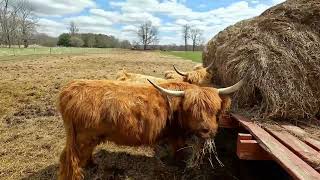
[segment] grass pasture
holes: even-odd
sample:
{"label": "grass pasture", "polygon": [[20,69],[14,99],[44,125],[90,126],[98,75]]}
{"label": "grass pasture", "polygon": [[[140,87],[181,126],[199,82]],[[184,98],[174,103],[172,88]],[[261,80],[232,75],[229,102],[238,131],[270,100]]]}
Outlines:
{"label": "grass pasture", "polygon": [[[191,69],[196,63],[170,55],[166,55],[158,51],[149,52],[114,49],[106,53],[88,54],[59,54],[27,55],[10,57],[5,55],[5,60],[0,61],[0,165],[0,180],[14,180],[18,179],[31,180],[39,179],[52,180],[57,179],[59,157],[65,142],[64,126],[61,118],[56,108],[56,102],[60,89],[68,82],[74,79],[115,79],[117,72],[124,68],[129,72],[146,74],[163,78],[165,70],[171,70],[173,63],[185,69]],[[225,167],[216,166],[212,168],[209,162],[203,164],[200,169],[195,168],[187,171],[179,165],[163,164],[155,158],[153,149],[149,147],[136,147],[118,146],[112,143],[106,143],[98,146],[94,152],[94,161],[98,164],[98,168],[86,169],[85,179],[149,180],[214,179],[236,180],[241,174],[238,169],[245,170],[246,167],[241,164],[235,155],[236,139],[237,135],[236,131],[220,130],[215,139],[219,156]],[[271,174],[262,167],[262,171],[255,171],[256,164],[252,164],[250,171],[259,172],[259,177],[263,177],[267,173]]]}
{"label": "grass pasture", "polygon": [[[58,161],[65,142],[65,137],[63,123],[56,109],[56,99],[61,87],[68,82],[74,79],[114,79],[118,70],[125,68],[130,72],[147,74],[162,77],[164,71],[172,68],[173,62],[184,68],[191,68],[195,65],[190,61],[186,61],[178,59],[174,57],[166,57],[157,52],[143,52],[120,50],[113,50],[103,54],[66,54],[30,56],[17,56],[12,60],[0,61],[0,157],[0,179],[6,180],[27,179],[57,179],[56,175],[58,168]],[[109,179],[115,176],[121,179],[163,179],[167,176],[169,179],[180,178],[183,174],[183,170],[175,166],[165,167],[153,157],[153,150],[147,147],[134,148],[130,147],[120,147],[110,143],[98,146],[95,152],[95,159],[99,165],[97,172],[87,175],[88,179]]]}
{"label": "grass pasture", "polygon": [[171,55],[185,59],[191,60],[195,62],[200,62],[198,63],[202,62],[202,51],[193,51],[195,52],[191,51],[162,51],[164,52],[160,52],[166,55]]}
{"label": "grass pasture", "polygon": [[31,55],[46,55],[53,54],[51,55],[60,54],[95,54],[106,53],[112,50],[112,48],[85,48],[65,47],[37,47],[23,48],[19,48],[16,47],[12,48],[0,48],[0,57],[12,56]]}

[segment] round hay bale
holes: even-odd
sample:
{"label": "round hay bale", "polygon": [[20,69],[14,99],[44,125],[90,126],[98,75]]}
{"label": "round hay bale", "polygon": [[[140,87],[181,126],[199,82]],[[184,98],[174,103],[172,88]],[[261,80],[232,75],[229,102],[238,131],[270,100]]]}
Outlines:
{"label": "round hay bale", "polygon": [[207,65],[212,62],[214,63],[211,69],[215,74],[214,82],[224,86],[232,85],[243,77],[246,83],[240,91],[235,94],[234,103],[234,107],[237,111],[242,110],[249,111],[253,117],[260,118],[285,119],[306,119],[310,120],[319,115],[320,103],[320,0],[288,0],[283,3],[268,9],[259,16],[239,22],[232,26],[230,26],[218,34],[209,41],[203,52],[203,62]]}

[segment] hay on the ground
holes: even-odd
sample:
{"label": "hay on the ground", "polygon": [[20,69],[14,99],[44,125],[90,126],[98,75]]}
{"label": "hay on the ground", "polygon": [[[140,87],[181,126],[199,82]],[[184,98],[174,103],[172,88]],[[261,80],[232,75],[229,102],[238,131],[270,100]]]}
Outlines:
{"label": "hay on the ground", "polygon": [[247,81],[241,90],[235,94],[233,105],[237,111],[242,110],[250,111],[255,118],[263,118],[295,120],[301,119],[311,120],[318,116],[320,111],[320,0],[289,0],[267,10],[259,16],[251,19],[242,21],[225,29],[209,41],[203,53],[203,60],[205,65],[214,62],[211,70],[215,73],[215,83],[225,86],[231,85],[243,78]]}
{"label": "hay on the ground", "polygon": [[186,168],[196,168],[200,167],[200,165],[204,163],[205,160],[208,160],[212,167],[215,165],[212,165],[216,162],[222,167],[224,166],[222,162],[219,160],[215,144],[214,139],[208,139],[204,141],[199,138],[195,136],[193,136],[187,140],[187,146],[183,148],[185,148],[189,149],[190,153],[190,154],[186,162]]}

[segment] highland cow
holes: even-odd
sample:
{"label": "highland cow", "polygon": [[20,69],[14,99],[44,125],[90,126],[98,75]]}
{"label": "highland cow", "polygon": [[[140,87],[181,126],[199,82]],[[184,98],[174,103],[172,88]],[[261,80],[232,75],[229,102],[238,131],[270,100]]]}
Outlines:
{"label": "highland cow", "polygon": [[198,63],[193,69],[193,71],[188,72],[184,72],[180,71],[173,65],[175,72],[173,71],[167,71],[165,74],[165,79],[173,79],[181,81],[188,82],[192,84],[200,85],[201,86],[212,86],[212,78],[213,78],[212,74],[209,70],[211,66],[209,64],[209,66],[205,68],[201,66]]}
{"label": "highland cow", "polygon": [[163,83],[168,82],[168,80],[161,78],[151,76],[140,74],[133,73],[129,73],[124,70],[123,70],[119,72],[118,71],[116,78],[116,80],[121,81],[128,81],[138,83],[148,83],[147,79],[149,79],[155,82],[159,83]]}
{"label": "highland cow", "polygon": [[164,83],[160,86],[152,83],[153,86],[149,85],[125,82],[106,80],[75,80],[64,87],[61,92],[59,98],[59,110],[62,116],[66,132],[66,145],[60,157],[60,162],[59,179],[71,179],[76,180],[84,178],[82,168],[89,164],[93,163],[92,157],[92,153],[96,145],[105,141],[111,141],[121,145],[137,146],[142,145],[152,145],[161,140],[169,132],[180,132],[193,134],[203,139],[212,138],[217,131],[218,126],[217,121],[217,116],[226,108],[223,96],[234,92],[240,88],[242,81],[230,87],[219,89],[198,86],[183,82],[178,82]]}

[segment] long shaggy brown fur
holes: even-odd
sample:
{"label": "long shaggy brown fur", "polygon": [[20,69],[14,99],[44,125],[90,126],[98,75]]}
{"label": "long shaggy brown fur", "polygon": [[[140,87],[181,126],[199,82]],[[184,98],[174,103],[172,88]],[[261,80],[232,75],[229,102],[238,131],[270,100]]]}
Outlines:
{"label": "long shaggy brown fur", "polygon": [[205,69],[202,65],[200,66],[199,64],[194,67],[193,71],[190,71],[186,73],[186,76],[182,76],[177,73],[174,71],[166,71],[165,74],[165,79],[173,79],[178,81],[182,81],[202,86],[212,86],[213,83],[212,82],[213,76],[211,72],[208,72],[206,68]]}
{"label": "long shaggy brown fur", "polygon": [[320,44],[320,0],[287,0],[287,1],[267,10],[259,16],[248,20],[242,21],[225,29],[209,41],[203,53],[203,60],[205,64],[209,64],[214,63],[211,70],[216,74],[214,81],[226,86],[235,82],[240,79],[244,78],[246,82],[241,91],[237,93],[233,103],[238,110],[244,109],[246,112],[250,111],[256,118],[269,118],[285,120],[312,119],[320,112]]}
{"label": "long shaggy brown fur", "polygon": [[169,71],[165,71],[164,74],[164,78],[169,80],[170,79],[176,80],[179,81],[183,81],[183,76],[182,76],[178,74],[174,71],[172,70],[167,70]]}
{"label": "long shaggy brown fur", "polygon": [[82,168],[88,164],[92,163],[92,152],[97,144],[107,140],[115,142],[117,144],[134,146],[143,145],[151,145],[165,137],[167,133],[174,134],[178,131],[184,133],[191,133],[203,138],[207,138],[216,133],[217,127],[216,116],[224,111],[223,99],[220,98],[216,89],[212,88],[203,88],[190,84],[182,82],[178,83],[169,83],[161,84],[161,86],[168,89],[185,91],[185,97],[167,97],[159,92],[152,85],[138,84],[118,81],[98,80],[78,80],[70,83],[63,88],[60,94],[59,101],[59,109],[63,119],[67,136],[66,146],[61,155],[60,160],[60,166],[59,179],[83,179],[83,172]]}
{"label": "long shaggy brown fur", "polygon": [[152,76],[145,75],[143,74],[129,73],[125,70],[121,70],[121,71],[117,73],[116,80],[121,81],[127,81],[139,83],[150,83],[146,80],[148,79],[154,81],[152,82],[160,83],[164,83],[169,81],[165,79]]}

